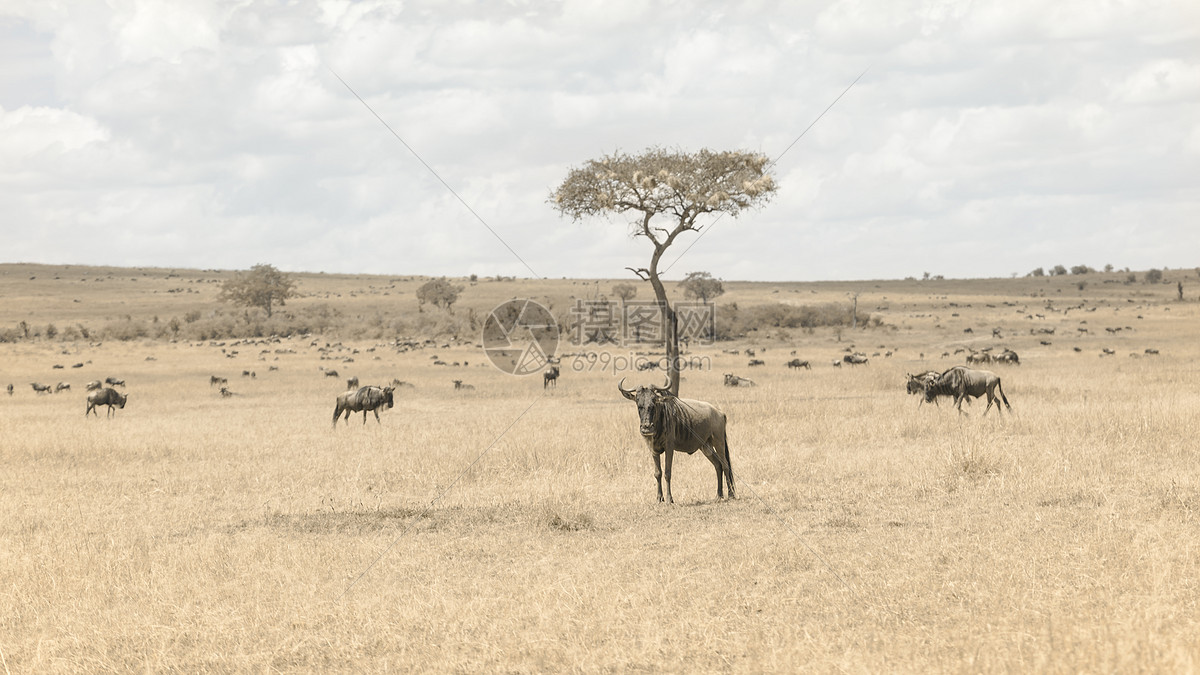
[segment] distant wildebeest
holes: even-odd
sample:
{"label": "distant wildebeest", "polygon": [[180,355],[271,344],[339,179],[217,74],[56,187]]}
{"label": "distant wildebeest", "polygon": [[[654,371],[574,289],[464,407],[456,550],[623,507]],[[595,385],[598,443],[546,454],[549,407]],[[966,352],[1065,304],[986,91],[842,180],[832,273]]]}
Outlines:
{"label": "distant wildebeest", "polygon": [[765,361],[760,359],[752,359],[748,361],[748,367],[762,366],[765,365]]}
{"label": "distant wildebeest", "polygon": [[251,375],[251,371],[247,370],[243,370],[242,373],[242,377],[250,377]]}
{"label": "distant wildebeest", "polygon": [[10,382],[7,386],[7,391],[8,395],[12,396],[14,393],[14,385]]}
{"label": "distant wildebeest", "polygon": [[476,388],[470,384],[466,384],[461,380],[453,380],[455,390],[473,390]]}
{"label": "distant wildebeest", "polygon": [[347,389],[357,389],[360,387],[359,378],[356,376],[347,380]]}
{"label": "distant wildebeest", "polygon": [[390,384],[395,388],[415,388],[415,385],[405,381],[400,380],[394,377]]}
{"label": "distant wildebeest", "polygon": [[31,383],[31,387],[35,393],[52,393],[52,389],[51,385],[46,385],[34,382],[36,383]]}
{"label": "distant wildebeest", "polygon": [[55,386],[54,393],[58,393],[65,390],[70,390],[70,384],[63,382],[58,382]]}
{"label": "distant wildebeest", "polygon": [[225,398],[231,397],[235,394],[226,387],[222,386],[219,391],[220,395]]}
{"label": "distant wildebeest", "polygon": [[85,411],[85,417],[99,406],[104,405],[108,406],[106,417],[114,415],[114,406],[123,409],[125,406],[128,398],[127,394],[121,394],[111,387],[107,387],[91,392],[87,395],[87,407]]}
{"label": "distant wildebeest", "polygon": [[747,378],[737,376],[731,373],[724,373],[724,385],[728,387],[749,387],[756,386],[755,382]]}
{"label": "distant wildebeest", "polygon": [[550,365],[543,373],[543,383],[544,389],[551,385],[552,385],[556,388],[558,378],[560,374],[560,368],[556,365]]}
{"label": "distant wildebeest", "polygon": [[126,382],[122,379],[119,379],[112,377],[108,377],[105,379],[105,383],[111,386],[119,386],[124,387]]}
{"label": "distant wildebeest", "polygon": [[990,371],[970,369],[964,366],[956,366],[945,371],[925,389],[925,402],[934,402],[940,396],[953,396],[955,408],[962,414],[961,403],[966,398],[977,398],[986,394],[988,401],[984,414],[988,412],[993,404],[1000,410],[999,402],[1003,402],[1004,406],[1011,412],[1011,407],[1002,390],[1000,378]]}
{"label": "distant wildebeest", "polygon": [[[1152,348],[1148,348],[1143,351],[1147,355],[1158,355],[1160,350]],[[11,394],[12,385],[9,385],[9,393]]]}
{"label": "distant wildebeest", "polygon": [[[623,388],[623,379],[617,386],[623,396],[637,404],[639,417],[639,431],[652,454],[659,502],[674,503],[671,491],[671,481],[673,454],[678,451],[689,455],[700,449],[715,467],[717,478],[717,498],[724,498],[723,481],[727,484],[730,499],[736,497],[726,430],[727,416],[714,405],[702,401],[678,398],[670,392],[669,386],[661,387],[651,385],[639,386],[635,391]],[[664,473],[661,458],[665,459],[665,493],[663,487]]]}
{"label": "distant wildebeest", "polygon": [[334,370],[327,370],[323,372],[326,377],[339,377],[339,375],[338,371]]}
{"label": "distant wildebeest", "polygon": [[637,364],[637,369],[640,371],[644,371],[656,369],[659,365],[657,361],[647,360]]}
{"label": "distant wildebeest", "polygon": [[867,364],[870,360],[864,354],[855,353],[853,354],[847,354],[843,356],[843,362],[853,365]]}
{"label": "distant wildebeest", "polygon": [[227,385],[228,383],[227,378],[212,375],[210,378],[210,387],[216,385]]}
{"label": "distant wildebeest", "polygon": [[992,358],[990,354],[986,352],[972,352],[966,357],[966,361],[968,364],[977,363],[988,363],[992,361]]}
{"label": "distant wildebeest", "polygon": [[808,361],[799,359],[791,359],[786,365],[790,369],[796,369],[800,368],[811,369],[811,367]]}
{"label": "distant wildebeest", "polygon": [[94,380],[89,382],[85,386],[86,391],[91,391],[99,389],[104,385],[100,380]]}
{"label": "distant wildebeest", "polygon": [[338,396],[336,402],[335,412],[333,416],[333,424],[335,428],[339,417],[344,413],[347,423],[352,412],[363,412],[363,421],[365,425],[367,418],[367,412],[373,412],[378,423],[380,423],[379,408],[385,406],[389,409],[394,405],[393,386],[381,387],[368,385],[353,391],[348,391]]}
{"label": "distant wildebeest", "polygon": [[992,358],[994,362],[1007,364],[1020,365],[1018,354],[1010,349],[1005,349],[1005,350]]}

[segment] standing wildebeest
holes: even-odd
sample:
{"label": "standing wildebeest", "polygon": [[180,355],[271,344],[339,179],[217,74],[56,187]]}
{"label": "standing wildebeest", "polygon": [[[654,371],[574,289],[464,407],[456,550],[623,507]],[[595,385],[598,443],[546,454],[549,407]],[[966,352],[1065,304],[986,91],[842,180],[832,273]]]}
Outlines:
{"label": "standing wildebeest", "polygon": [[1020,365],[1019,358],[1016,352],[1006,348],[1002,353],[993,357],[993,360],[998,363],[1004,363]]}
{"label": "standing wildebeest", "polygon": [[99,380],[94,380],[89,382],[84,386],[87,391],[99,390],[104,384]]}
{"label": "standing wildebeest", "polygon": [[[931,370],[916,375],[908,374],[907,379],[906,390],[908,394],[922,394],[921,403],[927,400],[926,392],[937,380],[941,373]],[[933,401],[936,403],[936,396]]]}
{"label": "standing wildebeest", "polygon": [[70,390],[70,385],[71,384],[59,381],[55,386],[54,393],[58,393],[64,390]]}
{"label": "standing wildebeest", "polygon": [[473,385],[464,383],[464,380],[453,380],[455,390],[465,390],[472,391],[476,388]]}
{"label": "standing wildebeest", "polygon": [[125,387],[125,382],[123,379],[119,379],[112,377],[108,377],[105,379],[105,383],[111,386],[118,386]]}
{"label": "standing wildebeest", "polygon": [[223,386],[228,384],[227,378],[217,376],[213,374],[210,378],[210,387],[218,384]]}
{"label": "standing wildebeest", "polygon": [[339,375],[338,371],[334,370],[327,370],[323,372],[326,377],[339,377]]}
{"label": "standing wildebeest", "polygon": [[35,393],[52,393],[51,385],[46,385],[34,382],[31,386]]}
{"label": "standing wildebeest", "polygon": [[752,359],[748,361],[748,367],[762,366],[765,365],[765,361],[760,359]]}
{"label": "standing wildebeest", "polygon": [[14,393],[14,385],[10,382],[7,386],[7,391],[8,395],[12,396]]}
{"label": "standing wildebeest", "polygon": [[544,389],[551,384],[556,388],[557,383],[557,379],[560,375],[560,371],[558,365],[550,365],[543,373],[543,381]]}
{"label": "standing wildebeest", "polygon": [[359,378],[356,376],[347,380],[347,389],[357,389],[360,387]]}
{"label": "standing wildebeest", "polygon": [[793,359],[786,364],[789,369],[796,369],[800,368],[811,369],[811,367],[808,361],[799,359]]}
{"label": "standing wildebeest", "polygon": [[363,422],[365,425],[367,418],[367,412],[374,412],[377,422],[381,424],[378,409],[383,406],[391,409],[394,404],[393,394],[394,388],[390,386],[382,387],[367,385],[355,391],[348,391],[338,396],[336,402],[335,412],[333,416],[333,424],[335,428],[339,417],[344,413],[347,425],[351,412],[363,412]]}
{"label": "standing wildebeest", "polygon": [[85,417],[97,407],[101,405],[108,405],[107,417],[114,414],[113,406],[123,409],[127,401],[128,395],[123,395],[110,387],[107,387],[99,390],[93,391],[87,395],[87,408],[85,412]]}
{"label": "standing wildebeest", "polygon": [[[671,477],[673,454],[678,451],[689,455],[700,449],[714,466],[717,476],[717,498],[724,498],[722,479],[728,484],[730,498],[736,498],[726,431],[727,416],[713,405],[702,401],[678,398],[670,392],[668,387],[640,386],[635,390],[623,389],[623,378],[617,387],[625,398],[636,402],[639,415],[639,430],[653,456],[658,502],[674,503],[671,491]],[[665,455],[665,500],[663,482],[664,472],[659,458]]]}
{"label": "standing wildebeest", "polygon": [[843,356],[843,362],[853,365],[866,364],[870,361],[865,355],[857,353],[847,354]]}
{"label": "standing wildebeest", "polygon": [[925,389],[925,402],[935,401],[938,396],[952,396],[957,410],[962,413],[961,404],[965,398],[978,398],[986,393],[988,402],[984,412],[985,415],[995,402],[998,410],[1000,400],[1011,413],[1011,407],[1002,390],[1000,378],[990,371],[970,369],[964,366],[956,366],[944,372]]}

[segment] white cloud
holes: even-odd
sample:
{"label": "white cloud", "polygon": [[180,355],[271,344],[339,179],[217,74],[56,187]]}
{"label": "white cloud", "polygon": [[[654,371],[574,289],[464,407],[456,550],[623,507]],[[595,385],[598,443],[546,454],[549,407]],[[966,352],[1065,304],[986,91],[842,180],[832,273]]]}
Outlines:
{"label": "white cloud", "polygon": [[[978,2],[837,0],[825,3],[760,2],[706,9],[676,2],[522,2],[473,4],[365,2],[276,3],[258,0],[171,3],[134,0],[110,3],[15,3],[0,18],[0,52],[12,66],[0,80],[0,196],[21,232],[0,228],[0,247],[8,260],[239,268],[266,260],[287,269],[442,274],[530,273],[422,164],[423,159],[540,275],[621,276],[649,254],[621,220],[577,224],[560,219],[544,200],[569,168],[604,153],[652,146],[747,148],[778,157],[864,67],[870,73],[780,159],[778,199],[762,210],[716,223],[670,272],[707,269],[724,278],[879,278],[914,274],[1001,275],[1059,263],[1141,267],[1195,265],[1197,200],[1191,177],[1200,171],[1200,8],[1189,2]],[[983,267],[947,262],[982,248],[989,252]],[[391,132],[337,80],[340,75],[386,122]]]}

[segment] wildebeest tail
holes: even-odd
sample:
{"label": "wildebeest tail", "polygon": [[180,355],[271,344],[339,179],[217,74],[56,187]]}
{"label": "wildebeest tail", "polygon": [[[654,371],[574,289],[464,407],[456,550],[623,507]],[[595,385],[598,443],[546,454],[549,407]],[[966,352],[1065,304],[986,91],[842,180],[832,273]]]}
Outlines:
{"label": "wildebeest tail", "polygon": [[997,391],[999,394],[1001,399],[1005,405],[1007,409],[1011,412],[1011,406],[1004,393],[1002,389],[1002,384],[998,378],[997,383]]}
{"label": "wildebeest tail", "polygon": [[734,480],[732,470],[731,457],[729,444],[727,436],[727,429],[723,428],[722,431],[724,450],[724,456],[723,460],[725,467],[727,484],[729,492],[729,496],[731,499],[735,498],[735,493]]}

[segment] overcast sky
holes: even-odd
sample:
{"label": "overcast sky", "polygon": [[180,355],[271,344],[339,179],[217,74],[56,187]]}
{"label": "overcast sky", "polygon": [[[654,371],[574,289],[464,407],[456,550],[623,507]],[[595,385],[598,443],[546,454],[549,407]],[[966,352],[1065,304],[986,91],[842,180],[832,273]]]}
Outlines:
{"label": "overcast sky", "polygon": [[[546,199],[571,168],[615,150],[637,153],[651,146],[752,150],[774,157],[779,192],[769,205],[680,240],[668,259],[695,243],[667,275],[703,270],[729,280],[885,279],[934,273],[951,277],[1008,276],[1041,266],[1192,267],[1200,265],[1200,4],[1194,0],[1117,2],[1102,0],[959,2],[876,1],[703,3],[594,0],[551,2],[146,1],[60,2],[5,0],[0,18],[0,261],[238,269],[264,261],[285,270],[395,274],[620,277],[649,261],[648,241],[632,239],[622,218],[575,223],[558,216]],[[865,70],[865,75],[788,151],[788,147]]]}

